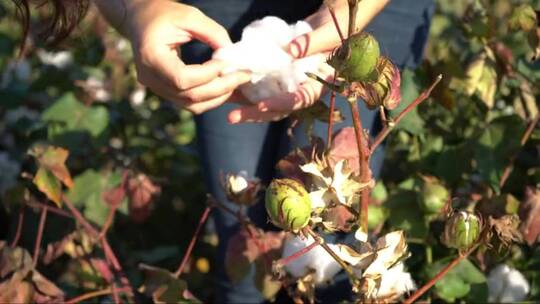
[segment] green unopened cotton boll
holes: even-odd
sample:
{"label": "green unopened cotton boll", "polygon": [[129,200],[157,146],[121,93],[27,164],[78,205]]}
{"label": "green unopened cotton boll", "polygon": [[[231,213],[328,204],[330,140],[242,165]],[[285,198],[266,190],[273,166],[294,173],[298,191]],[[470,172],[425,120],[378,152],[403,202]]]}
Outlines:
{"label": "green unopened cotton boll", "polygon": [[297,232],[308,224],[312,210],[309,196],[302,183],[292,179],[283,178],[285,179],[275,179],[271,182],[266,191],[265,202],[267,212],[272,222],[277,226],[285,230],[290,231]]}
{"label": "green unopened cotton boll", "polygon": [[431,183],[427,182],[423,184],[421,191],[418,196],[418,201],[421,207],[426,213],[431,214],[436,214],[440,212],[446,204],[449,198],[450,194],[448,190],[445,187],[438,183]]}
{"label": "green unopened cotton boll", "polygon": [[447,220],[442,238],[443,243],[450,248],[455,248],[459,250],[466,250],[470,248],[474,245],[478,238],[481,230],[481,223],[479,217],[471,213],[463,211],[456,212]]}
{"label": "green unopened cotton boll", "polygon": [[345,40],[341,46],[336,50],[328,61],[328,64],[337,70],[339,76],[344,78],[350,82],[371,80],[376,76],[374,72],[377,65],[380,54],[380,49],[377,40],[370,34],[362,32],[353,35]]}

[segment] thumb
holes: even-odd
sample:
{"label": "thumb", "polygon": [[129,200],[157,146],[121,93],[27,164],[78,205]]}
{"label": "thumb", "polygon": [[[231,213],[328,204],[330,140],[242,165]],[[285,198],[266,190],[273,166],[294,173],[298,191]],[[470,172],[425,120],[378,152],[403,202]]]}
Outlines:
{"label": "thumb", "polygon": [[201,12],[196,18],[198,18],[189,24],[193,25],[188,29],[186,29],[194,38],[209,45],[211,48],[216,49],[232,44],[232,42],[226,29],[218,23]]}

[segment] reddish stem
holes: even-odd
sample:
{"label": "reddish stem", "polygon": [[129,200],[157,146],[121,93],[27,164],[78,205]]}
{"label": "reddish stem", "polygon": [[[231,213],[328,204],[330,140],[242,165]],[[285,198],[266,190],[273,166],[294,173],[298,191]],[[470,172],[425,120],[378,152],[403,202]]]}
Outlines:
{"label": "reddish stem", "polygon": [[38,259],[41,246],[41,243],[47,215],[47,209],[43,208],[41,212],[37,235],[35,242],[35,245],[33,257],[33,266],[34,268],[37,264]]}
{"label": "reddish stem", "polygon": [[[98,297],[108,295],[112,293],[112,288],[107,288],[105,289],[99,290],[86,293],[75,297],[66,301],[65,304],[73,304]],[[123,287],[115,290],[119,293],[125,293],[129,292],[129,289]]]}
{"label": "reddish stem", "polygon": [[320,236],[308,226],[303,230],[313,237],[315,241],[319,243],[322,248],[344,269],[352,280],[355,280],[356,278],[350,266],[345,263],[324,241],[321,236]]}
{"label": "reddish stem", "polygon": [[106,220],[98,237],[99,239],[103,238],[106,234],[108,230],[111,226],[113,222],[117,208],[119,207],[119,204],[115,204],[115,205],[110,206]]}
{"label": "reddish stem", "polygon": [[[125,288],[129,288],[129,296],[134,294],[129,282],[129,281],[123,272],[120,264],[109,244],[105,236],[101,241],[102,246],[105,257],[108,262],[120,276],[120,279]],[[96,228],[91,225],[74,206],[66,196],[63,196],[63,200],[65,204],[70,211],[73,215],[78,223],[83,226],[83,227],[92,237],[97,238],[99,237],[99,233]]]}
{"label": "reddish stem", "polygon": [[431,92],[434,88],[442,79],[442,75],[438,75],[434,82],[433,82],[429,88],[424,91],[411,103],[401,112],[394,118],[392,124],[386,124],[381,132],[377,136],[371,145],[370,151],[370,155],[373,154],[376,149],[383,141],[388,135],[395,125],[397,125],[405,115],[425,100],[430,96]]}
{"label": "reddish stem", "polygon": [[307,246],[299,250],[287,257],[279,260],[276,263],[281,266],[285,266],[286,265],[305,254],[321,244],[321,240],[315,238],[314,242]]}
{"label": "reddish stem", "polygon": [[25,205],[22,205],[19,210],[18,222],[15,235],[13,240],[10,246],[13,248],[14,247],[17,245],[20,238],[24,221],[24,219]]}
{"label": "reddish stem", "polygon": [[356,23],[356,19],[358,8],[358,4],[359,0],[348,0],[349,8],[349,18],[348,33],[348,37],[349,37],[354,34],[355,27]]}
{"label": "reddish stem", "polygon": [[56,207],[47,205],[39,202],[26,202],[25,204],[31,207],[42,209],[47,209],[48,212],[56,214],[64,217],[73,218],[72,214]]}
{"label": "reddish stem", "polygon": [[[539,112],[531,122],[530,122],[521,139],[520,146],[523,147],[526,143],[530,137],[532,133],[540,118],[540,114]],[[499,187],[502,188],[506,182],[512,170],[513,165],[517,156],[517,151],[510,159],[509,163],[504,170],[500,180]]]}
{"label": "reddish stem", "polygon": [[345,40],[344,36],[342,32],[336,16],[335,14],[335,10],[334,9],[330,4],[326,3],[326,5],[336,29],[341,41],[343,42]]}
{"label": "reddish stem", "polygon": [[460,262],[469,255],[467,254],[462,254],[464,255],[459,255],[457,258],[453,260],[447,265],[436,275],[427,283],[419,289],[411,296],[402,303],[405,304],[411,304],[426,292],[441,279]]}
{"label": "reddish stem", "polygon": [[194,233],[187,250],[179,267],[175,273],[174,274],[177,278],[182,274],[187,263],[190,257],[195,244],[202,229],[208,217],[211,210],[211,206],[207,206],[204,211],[200,219],[197,227]]}
{"label": "reddish stem", "polygon": [[117,304],[121,303],[120,300],[119,296],[118,291],[115,284],[113,284],[115,283],[111,284],[111,291],[113,298],[115,304]]}
{"label": "reddish stem", "polygon": [[[371,177],[369,170],[369,147],[367,147],[367,141],[364,137],[364,133],[361,119],[355,96],[350,96],[348,99],[352,115],[358,151],[359,153],[359,169],[362,183],[368,183]],[[367,234],[368,230],[368,213],[370,189],[368,186],[367,188],[362,190],[361,198],[359,223],[362,231]]]}
{"label": "reddish stem", "polygon": [[[334,121],[334,114],[335,108],[336,92],[332,89],[330,99],[329,116],[327,132],[327,149],[330,149],[332,142],[332,137]],[[334,83],[335,85],[335,80],[337,76],[337,72],[335,72],[334,75]]]}

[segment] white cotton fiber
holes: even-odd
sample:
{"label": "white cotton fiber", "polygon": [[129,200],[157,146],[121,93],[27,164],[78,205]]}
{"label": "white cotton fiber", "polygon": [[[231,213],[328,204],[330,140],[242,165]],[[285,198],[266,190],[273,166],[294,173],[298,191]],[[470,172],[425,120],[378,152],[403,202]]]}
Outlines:
{"label": "white cotton fiber", "polygon": [[[315,270],[315,284],[318,285],[324,284],[328,282],[341,270],[341,266],[320,246],[317,246],[298,258],[293,260],[285,266],[285,270],[295,278],[300,278],[306,275],[311,270]],[[314,238],[310,237],[302,239],[298,236],[290,237],[285,241],[282,257],[284,258],[290,256],[296,252],[308,246],[314,242]],[[339,250],[335,244],[329,244],[329,247],[335,251]]]}
{"label": "white cotton fiber", "polygon": [[310,56],[297,61],[283,49],[295,38],[312,30],[308,23],[300,21],[293,25],[289,25],[278,17],[269,16],[253,22],[243,30],[241,41],[217,50],[212,57],[229,63],[229,68],[225,70],[226,73],[241,70],[252,72],[251,82],[241,86],[240,90],[250,101],[255,102],[283,93],[291,93],[296,91],[299,85],[307,80],[306,72],[315,72],[324,60],[324,56],[320,55]]}

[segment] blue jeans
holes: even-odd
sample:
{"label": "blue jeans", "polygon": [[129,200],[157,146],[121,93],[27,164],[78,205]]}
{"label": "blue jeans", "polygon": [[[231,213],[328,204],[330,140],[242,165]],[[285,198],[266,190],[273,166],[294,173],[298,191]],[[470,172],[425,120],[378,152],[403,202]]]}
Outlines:
{"label": "blue jeans", "polygon": [[[220,172],[233,172],[246,171],[250,176],[259,177],[266,185],[276,174],[275,163],[295,147],[306,145],[308,141],[301,126],[294,130],[295,139],[293,143],[285,133],[291,121],[285,120],[269,123],[231,125],[227,123],[227,113],[236,106],[232,104],[228,104],[196,117],[199,151],[208,191],[219,200],[235,210],[235,205],[227,201],[220,184]],[[429,29],[430,20],[434,9],[433,0],[393,0],[370,24],[366,30],[377,38],[381,46],[381,52],[386,55],[401,68],[417,66],[421,60]],[[315,11],[322,1],[298,0],[189,0],[181,2],[195,6],[229,30],[233,41],[237,40],[240,36],[242,28],[254,20],[269,15],[278,16],[290,22],[304,18]],[[253,284],[253,276],[250,275],[237,284],[231,284],[224,271],[225,253],[228,240],[239,228],[238,222],[230,215],[219,210],[213,210],[213,217],[215,228],[220,240],[216,258],[217,276],[216,303],[259,303],[263,300]],[[206,61],[211,55],[211,50],[200,43],[189,43],[182,48],[183,61],[190,63],[200,63]],[[346,278],[336,279],[336,284],[346,288],[330,287],[327,291],[317,295],[319,299],[334,302],[347,297],[350,292]],[[275,229],[268,223],[263,201],[248,209],[249,217],[263,229]],[[375,135],[380,126],[376,111],[368,111],[361,102],[361,116],[364,128],[368,128]],[[371,165],[374,176],[378,176],[382,163],[384,154],[382,146],[373,156]],[[346,102],[338,97],[336,105],[348,119],[344,122],[336,125],[336,129],[351,125],[350,115]],[[315,123],[314,135],[325,139],[327,124]]]}

